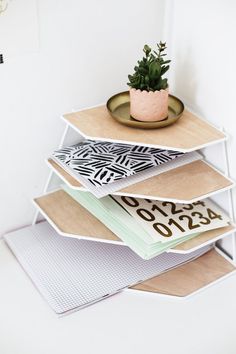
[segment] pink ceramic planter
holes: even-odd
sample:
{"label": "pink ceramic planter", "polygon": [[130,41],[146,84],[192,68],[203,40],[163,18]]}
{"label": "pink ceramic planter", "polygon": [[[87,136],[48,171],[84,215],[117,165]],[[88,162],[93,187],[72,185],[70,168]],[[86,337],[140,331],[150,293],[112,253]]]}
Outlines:
{"label": "pink ceramic planter", "polygon": [[141,121],[159,121],[165,119],[168,115],[168,90],[152,91],[145,91],[137,90],[132,88],[130,91],[130,115],[135,119]]}

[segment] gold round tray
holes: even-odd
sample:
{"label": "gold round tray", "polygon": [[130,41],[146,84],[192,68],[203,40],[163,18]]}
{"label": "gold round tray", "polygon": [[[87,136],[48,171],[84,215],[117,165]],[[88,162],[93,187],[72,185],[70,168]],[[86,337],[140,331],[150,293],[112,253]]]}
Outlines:
{"label": "gold round tray", "polygon": [[130,100],[129,91],[125,91],[117,94],[113,96],[108,100],[106,105],[108,110],[110,114],[114,119],[120,123],[130,127],[146,129],[162,128],[172,124],[176,122],[181,116],[184,110],[184,105],[182,101],[176,97],[169,94],[168,103],[168,117],[162,121],[148,122],[143,122],[136,120],[130,116]]}

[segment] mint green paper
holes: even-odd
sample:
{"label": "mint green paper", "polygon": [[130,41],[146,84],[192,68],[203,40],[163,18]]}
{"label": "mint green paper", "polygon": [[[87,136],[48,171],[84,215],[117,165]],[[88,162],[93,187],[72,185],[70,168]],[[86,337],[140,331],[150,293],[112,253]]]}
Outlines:
{"label": "mint green paper", "polygon": [[163,243],[159,241],[155,241],[135,220],[131,215],[109,196],[104,197],[98,200],[92,193],[88,192],[75,190],[63,184],[62,188],[75,200],[79,203],[98,219],[102,222],[128,246],[142,258],[145,259],[150,259],[176,246],[181,243],[197,236],[200,233],[185,236],[176,240]]}

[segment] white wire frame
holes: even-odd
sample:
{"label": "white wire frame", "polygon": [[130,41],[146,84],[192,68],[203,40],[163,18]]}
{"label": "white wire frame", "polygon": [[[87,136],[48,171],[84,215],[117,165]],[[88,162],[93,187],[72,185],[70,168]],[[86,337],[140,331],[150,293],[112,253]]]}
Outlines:
{"label": "white wire frame", "polygon": [[[84,138],[72,125],[66,124],[61,140],[58,147],[59,149],[65,145],[70,139],[71,132],[76,133],[78,140],[84,140]],[[219,247],[215,242],[215,249],[219,250],[225,254],[225,256],[232,260],[235,265],[236,263],[236,231],[231,234],[231,239],[232,243],[230,255],[221,247]],[[230,179],[230,171],[228,153],[228,139],[221,142],[223,148],[223,152],[225,163],[225,168],[224,175]],[[232,189],[228,189],[230,190],[226,190],[228,202],[230,218],[234,221],[235,214],[234,209]],[[53,169],[50,169],[49,175],[43,190],[44,194],[50,191],[51,186],[54,174],[58,176]],[[39,210],[37,210],[34,216],[32,223],[33,225],[37,223],[39,219],[39,215],[41,214]],[[220,129],[224,132],[223,128]]]}

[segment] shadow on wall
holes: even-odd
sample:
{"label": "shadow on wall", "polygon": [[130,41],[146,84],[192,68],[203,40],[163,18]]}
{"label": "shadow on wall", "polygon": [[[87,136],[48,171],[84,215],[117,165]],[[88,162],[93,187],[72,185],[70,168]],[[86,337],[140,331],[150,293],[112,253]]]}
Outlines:
{"label": "shadow on wall", "polygon": [[186,105],[201,116],[203,116],[203,113],[201,109],[198,105],[197,99],[198,91],[198,83],[197,85],[198,80],[196,76],[196,67],[193,55],[192,54],[191,48],[186,48],[185,52],[182,51],[177,53],[176,58],[173,62],[173,72],[172,79],[173,85],[172,85],[174,93],[175,94],[182,99],[185,104]]}

